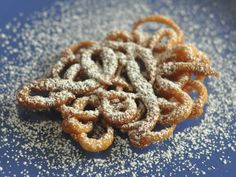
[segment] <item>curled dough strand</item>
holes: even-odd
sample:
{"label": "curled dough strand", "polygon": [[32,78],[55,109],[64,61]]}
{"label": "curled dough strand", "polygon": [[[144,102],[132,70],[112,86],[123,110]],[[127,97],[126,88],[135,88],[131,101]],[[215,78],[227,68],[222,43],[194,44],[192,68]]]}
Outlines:
{"label": "curled dough strand", "polygon": [[165,140],[170,137],[173,133],[176,127],[176,125],[173,125],[173,126],[165,128],[160,131],[148,131],[144,133],[140,133],[136,131],[132,130],[133,131],[129,131],[128,135],[129,135],[131,143],[136,147],[144,147],[149,145],[153,142],[159,142]]}
{"label": "curled dough strand", "polygon": [[[179,41],[178,40],[177,35],[173,29],[161,29],[157,31],[150,40],[148,47],[154,51],[155,52],[162,52],[169,48],[170,48],[175,45],[176,45],[181,42]],[[163,44],[162,41],[166,36],[167,40],[166,44]]]}
{"label": "curled dough strand", "polygon": [[192,111],[189,117],[193,117],[192,118],[200,116],[202,114],[204,105],[205,105],[208,97],[208,93],[206,88],[204,84],[201,82],[197,80],[192,80],[194,81],[188,81],[184,87],[183,90],[187,92],[196,91],[198,95],[196,99],[194,100],[193,107]]}
{"label": "curled dough strand", "polygon": [[132,121],[136,118],[138,111],[137,105],[130,95],[124,92],[120,92],[110,91],[108,92],[106,92],[105,95],[102,96],[101,107],[101,111],[104,117],[109,124],[119,126],[126,124]]}
{"label": "curled dough strand", "polygon": [[87,49],[97,44],[97,42],[93,41],[83,41],[77,44],[73,44],[61,52],[61,56],[59,61],[54,65],[51,71],[51,74],[53,78],[61,78],[60,75],[61,72],[67,67],[76,63],[79,64],[80,60],[80,55],[77,55],[81,53],[81,49]]}
{"label": "curled dough strand", "polygon": [[99,114],[99,112],[97,109],[93,110],[85,110],[85,107],[90,104],[91,105],[95,107],[97,107],[97,106],[94,100],[91,99],[91,97],[88,97],[84,96],[86,97],[77,98],[72,105],[73,106],[68,106],[64,104],[57,108],[62,114],[63,117],[68,117],[72,116],[78,119],[78,120],[85,121],[91,121],[96,120]]}
{"label": "curled dough strand", "polygon": [[89,138],[87,134],[87,133],[76,134],[72,134],[72,136],[75,140],[76,141],[81,145],[81,147],[87,151],[92,152],[98,152],[103,151],[109,148],[113,142],[114,138],[114,131],[112,127],[108,127],[107,130],[107,132],[98,139],[93,138]]}
{"label": "curled dough strand", "polygon": [[91,131],[92,131],[93,127],[93,125],[92,121],[86,122],[88,123],[83,123],[79,120],[74,117],[67,117],[69,118],[64,118],[64,120],[62,122],[62,127],[63,131],[67,133],[74,134],[87,133]]}
{"label": "curled dough strand", "polygon": [[131,35],[130,32],[126,31],[118,30],[114,31],[113,31],[106,36],[106,40],[111,41],[119,41],[128,42],[133,40]]}
{"label": "curled dough strand", "polygon": [[179,26],[172,20],[164,16],[158,15],[152,15],[154,16],[150,16],[142,18],[141,18],[133,23],[132,29],[135,30],[140,26],[145,23],[150,22],[155,22],[165,24],[169,26],[174,29],[179,39],[178,41],[183,41],[183,33]]}
{"label": "curled dough strand", "polygon": [[188,118],[191,113],[193,104],[191,97],[185,92],[175,84],[167,80],[162,78],[159,76],[158,75],[154,84],[154,87],[158,93],[163,95],[165,98],[165,95],[177,101],[177,106],[167,114],[161,115],[161,118],[160,123],[166,125],[174,125]]}
{"label": "curled dough strand", "polygon": [[52,93],[50,93],[48,97],[41,96],[40,93],[37,94],[39,95],[31,95],[32,92],[36,91],[36,92],[46,93],[52,90],[44,87],[44,85],[40,85],[40,83],[43,81],[36,81],[32,83],[23,87],[17,94],[17,99],[20,104],[26,107],[28,107],[34,109],[45,109],[53,107],[57,107],[63,104],[65,104],[71,101],[75,98],[75,95],[73,93],[69,92],[66,90],[62,90],[58,92]]}

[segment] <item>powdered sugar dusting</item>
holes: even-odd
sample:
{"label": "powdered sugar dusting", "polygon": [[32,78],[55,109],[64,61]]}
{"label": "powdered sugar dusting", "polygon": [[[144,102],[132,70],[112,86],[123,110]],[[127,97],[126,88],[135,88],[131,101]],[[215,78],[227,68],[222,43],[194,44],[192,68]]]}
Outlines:
{"label": "powdered sugar dusting", "polygon": [[[173,176],[177,174],[187,174],[203,175],[218,168],[212,161],[213,157],[226,166],[231,161],[228,152],[236,152],[236,134],[235,129],[236,103],[235,62],[234,58],[236,49],[235,40],[236,29],[230,30],[230,22],[221,17],[219,21],[221,28],[217,27],[216,14],[212,14],[207,21],[197,21],[206,18],[207,11],[205,5],[195,5],[190,9],[180,3],[174,6],[172,1],[166,1],[150,6],[142,1],[138,2],[101,1],[89,7],[87,1],[70,2],[58,2],[49,10],[37,13],[28,22],[22,23],[9,22],[4,29],[0,30],[1,51],[0,60],[1,65],[0,76],[0,102],[1,108],[0,117],[1,121],[0,126],[0,150],[1,154],[0,167],[0,174],[4,175],[13,176],[13,174],[32,175],[32,171],[41,176],[72,176],[76,173],[80,175],[89,176],[141,175],[158,175]],[[160,13],[174,18],[186,33],[186,40],[196,44],[200,48],[205,51],[211,56],[213,64],[222,74],[219,80],[208,79],[207,85],[210,90],[208,105],[199,125],[185,129],[180,132],[175,133],[174,137],[167,141],[153,145],[147,149],[138,151],[130,146],[126,137],[117,136],[113,146],[108,152],[91,158],[89,154],[86,154],[61,131],[60,120],[54,120],[56,116],[47,112],[36,113],[28,112],[24,113],[21,109],[16,106],[15,97],[15,92],[22,84],[42,76],[55,62],[55,58],[64,47],[82,40],[89,39],[101,40],[113,28],[121,28],[128,29],[130,23],[139,17],[151,14],[157,10]],[[196,13],[200,14],[197,19],[193,21],[193,17]],[[221,6],[216,3],[212,6]],[[14,30],[19,32],[13,35]],[[20,166],[18,171],[14,170]]]}

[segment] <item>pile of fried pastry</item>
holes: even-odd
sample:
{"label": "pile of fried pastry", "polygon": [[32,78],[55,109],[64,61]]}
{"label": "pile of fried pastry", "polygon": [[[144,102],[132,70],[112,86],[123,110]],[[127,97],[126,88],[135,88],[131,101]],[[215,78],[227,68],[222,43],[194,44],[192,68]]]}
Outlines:
{"label": "pile of fried pastry", "polygon": [[[203,82],[206,76],[219,76],[218,72],[212,68],[209,58],[207,55],[192,45],[184,43],[184,35],[179,26],[173,21],[166,17],[158,15],[154,15],[135,20],[131,31],[119,30],[114,31],[108,34],[104,40],[100,42],[92,41],[83,41],[77,44],[71,45],[62,52],[60,58],[52,68],[50,77],[37,80],[25,85],[17,94],[17,99],[20,104],[26,107],[38,110],[53,108],[60,112],[63,118],[62,125],[62,129],[67,133],[87,151],[94,152],[99,152],[105,150],[111,146],[114,140],[115,132],[120,131],[127,134],[132,145],[139,147],[145,147],[152,143],[164,140],[171,136],[177,124],[187,119],[197,117],[201,115],[208,96],[207,89]],[[139,27],[149,22],[155,22],[162,26],[153,33],[147,33]],[[102,134],[92,135],[96,128],[103,129]],[[195,96],[191,95],[195,92]]]}

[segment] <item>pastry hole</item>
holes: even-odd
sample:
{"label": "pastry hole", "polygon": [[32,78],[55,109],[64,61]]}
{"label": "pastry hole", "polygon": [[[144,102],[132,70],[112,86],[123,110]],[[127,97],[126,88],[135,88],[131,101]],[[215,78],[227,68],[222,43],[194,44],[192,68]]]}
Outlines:
{"label": "pastry hole", "polygon": [[141,120],[146,118],[147,114],[147,111],[145,106],[143,102],[139,99],[135,99],[135,104],[136,102],[139,111],[138,115],[137,120]]}
{"label": "pastry hole", "polygon": [[161,45],[167,45],[170,39],[169,36],[165,35],[161,37],[159,42],[160,42]]}
{"label": "pastry hole", "polygon": [[137,63],[139,67],[140,71],[144,78],[147,78],[145,79],[150,80],[147,73],[148,73],[146,68],[145,64],[141,58],[137,57],[136,56],[135,60]]}
{"label": "pastry hole", "polygon": [[81,70],[77,73],[77,74],[74,80],[75,81],[84,81],[90,78]]}
{"label": "pastry hole", "polygon": [[170,128],[172,126],[168,126],[164,125],[166,126],[158,124],[154,127],[153,131],[157,132],[161,132],[159,131],[163,130],[167,128]]}
{"label": "pastry hole", "polygon": [[158,31],[161,29],[166,29],[166,28],[168,29],[169,27],[170,26],[163,23],[150,20],[151,21],[147,20],[147,21],[143,23],[138,26],[139,30],[149,34],[152,35],[153,35]]}
{"label": "pastry hole", "polygon": [[193,90],[192,89],[189,93],[188,91],[189,96],[194,100],[196,100],[198,97],[199,96],[197,91]]}
{"label": "pastry hole", "polygon": [[87,104],[84,109],[85,110],[94,111],[96,108],[91,104]]}
{"label": "pastry hole", "polygon": [[66,65],[60,70],[59,75],[60,78],[64,78],[64,76],[67,70],[70,68],[72,64],[67,64],[69,65]]}
{"label": "pastry hole", "polygon": [[124,70],[122,71],[120,76],[129,84],[131,84],[131,82],[128,76],[126,71]]}
{"label": "pastry hole", "polygon": [[141,103],[139,99],[135,99],[135,102],[138,107]]}
{"label": "pastry hole", "polygon": [[49,93],[51,92],[45,91],[31,91],[30,94],[30,96],[40,96],[46,98],[48,98],[49,97]]}
{"label": "pastry hole", "polygon": [[120,107],[118,110],[121,112],[125,112],[127,109],[124,107]]}
{"label": "pastry hole", "polygon": [[97,139],[101,137],[105,132],[106,134],[106,131],[103,127],[101,120],[100,119],[102,118],[99,118],[99,121],[94,122],[94,126],[95,125],[93,129],[91,129],[93,130],[89,132],[88,135],[89,138],[93,138]]}
{"label": "pastry hole", "polygon": [[141,72],[146,71],[146,69],[145,64],[141,58],[137,57],[136,56],[135,60],[139,66]]}
{"label": "pastry hole", "polygon": [[116,90],[116,86],[114,85],[109,85],[106,90],[110,91],[111,90]]}
{"label": "pastry hole", "polygon": [[100,51],[97,51],[93,53],[91,57],[92,61],[93,60],[101,69],[103,65],[100,55]]}
{"label": "pastry hole", "polygon": [[191,80],[196,80],[197,76],[196,74],[192,74],[191,76]]}
{"label": "pastry hole", "polygon": [[126,88],[126,87],[122,89],[124,92],[131,92],[135,93],[132,88]]}
{"label": "pastry hole", "polygon": [[122,48],[124,47],[120,47],[116,50],[114,51],[120,52],[126,55],[127,53],[126,49]]}

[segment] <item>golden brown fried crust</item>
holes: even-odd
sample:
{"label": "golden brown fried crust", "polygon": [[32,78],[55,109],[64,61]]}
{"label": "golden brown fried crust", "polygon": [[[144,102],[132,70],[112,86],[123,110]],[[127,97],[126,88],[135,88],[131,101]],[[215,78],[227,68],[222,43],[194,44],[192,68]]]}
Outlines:
{"label": "golden brown fried crust", "polygon": [[[179,26],[172,20],[166,17],[158,15],[142,18],[134,22],[132,31],[117,30],[108,34],[103,42],[85,41],[71,45],[62,52],[60,59],[52,68],[50,77],[45,79],[37,80],[25,86],[18,92],[17,97],[18,102],[22,105],[34,109],[41,109],[54,108],[61,113],[63,118],[62,125],[64,132],[69,133],[77,143],[78,142],[85,151],[98,152],[105,150],[110,147],[114,139],[115,133],[113,129],[115,127],[128,134],[131,144],[137,147],[142,147],[147,146],[152,143],[164,140],[171,136],[177,124],[189,118],[200,116],[206,103],[208,95],[206,87],[203,82],[208,75],[218,76],[218,72],[213,69],[207,55],[192,45],[184,43],[184,35]],[[149,22],[153,22],[165,25],[168,27],[157,29],[153,35],[143,31],[140,27]],[[91,132],[99,126],[104,128],[106,132],[96,138],[90,136]],[[156,131],[157,125],[165,126],[163,130]],[[197,92],[197,98],[190,97],[193,91]]]}

